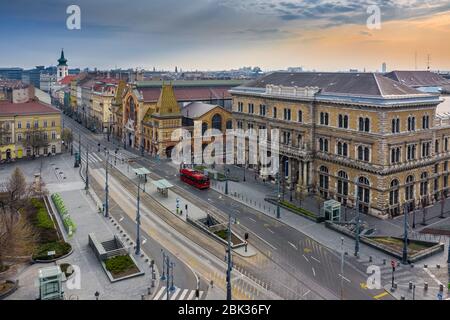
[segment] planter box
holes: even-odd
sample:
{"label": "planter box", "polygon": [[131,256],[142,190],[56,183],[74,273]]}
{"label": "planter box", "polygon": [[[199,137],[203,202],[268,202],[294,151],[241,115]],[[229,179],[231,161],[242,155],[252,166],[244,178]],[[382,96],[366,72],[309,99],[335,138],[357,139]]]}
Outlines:
{"label": "planter box", "polygon": [[[429,245],[429,248],[424,249],[419,252],[412,255],[408,254],[408,263],[414,263],[421,260],[440,252],[444,251],[444,244],[440,243],[418,240],[410,240],[410,242]],[[365,244],[369,246],[379,250],[387,254],[400,260],[402,259],[402,252],[395,250],[390,247],[377,242],[371,238],[389,237],[390,238],[399,240],[403,240],[402,238],[387,236],[382,236],[378,235],[373,237],[367,236],[363,237],[363,236],[360,237],[360,241]],[[326,221],[325,224],[326,227],[333,230],[345,235],[353,239],[357,238],[356,237],[355,233],[349,230],[348,229],[330,221]]]}
{"label": "planter box", "polygon": [[[280,203],[280,207],[281,207],[287,210],[305,218],[315,222],[317,223],[321,223],[325,221],[325,217],[317,216],[314,217],[296,210],[290,207],[285,205],[282,203]],[[278,202],[277,199],[269,198],[265,198],[264,200],[272,204],[277,205]],[[314,214],[312,213],[311,213],[312,215]]]}

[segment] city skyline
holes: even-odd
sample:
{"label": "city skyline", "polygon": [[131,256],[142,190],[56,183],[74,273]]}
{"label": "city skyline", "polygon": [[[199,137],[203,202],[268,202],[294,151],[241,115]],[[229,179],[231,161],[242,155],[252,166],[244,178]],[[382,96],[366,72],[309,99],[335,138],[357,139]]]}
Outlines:
{"label": "city skyline", "polygon": [[[418,1],[359,1],[355,3],[347,1],[273,1],[261,0],[249,2],[196,0],[191,2],[189,8],[181,7],[178,0],[145,2],[137,1],[126,6],[117,1],[109,1],[107,6],[87,2],[49,1],[24,5],[23,0],[3,5],[2,27],[8,34],[9,49],[0,53],[1,67],[14,66],[31,68],[37,65],[55,65],[59,49],[64,48],[71,68],[96,68],[100,69],[127,68],[174,70],[175,66],[184,70],[215,70],[236,69],[242,66],[260,66],[264,71],[284,69],[293,66],[302,66],[307,70],[334,71],[346,71],[353,69],[372,71],[381,70],[382,63],[386,61],[388,70],[399,69],[422,70],[427,69],[429,54],[431,70],[450,70],[450,63],[446,59],[450,53],[450,45],[441,40],[449,37],[450,2],[440,0]],[[81,10],[81,30],[70,30],[66,28],[67,6],[77,4]],[[365,23],[371,15],[368,11],[370,4],[378,4],[381,14],[381,29],[369,29]],[[26,46],[35,50],[23,50]]]}

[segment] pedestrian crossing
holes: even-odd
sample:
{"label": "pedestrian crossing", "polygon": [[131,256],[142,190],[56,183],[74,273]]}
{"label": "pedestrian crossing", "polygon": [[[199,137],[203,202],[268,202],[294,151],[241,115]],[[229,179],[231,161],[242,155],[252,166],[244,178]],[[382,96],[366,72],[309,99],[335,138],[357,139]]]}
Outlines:
{"label": "pedestrian crossing", "polygon": [[[171,291],[169,287],[169,300],[195,300],[196,298],[195,294],[196,290],[185,289],[177,288],[173,288],[175,289]],[[167,288],[163,285],[156,294],[153,299],[154,300],[167,300]],[[200,299],[204,298],[205,292],[203,291],[199,291],[199,299]]]}
{"label": "pedestrian crossing", "polygon": [[[103,162],[103,160],[100,156],[95,153],[89,153],[89,162],[90,164],[94,164]],[[81,156],[81,158],[82,162],[86,163],[86,157],[87,159],[86,153],[82,153]]]}

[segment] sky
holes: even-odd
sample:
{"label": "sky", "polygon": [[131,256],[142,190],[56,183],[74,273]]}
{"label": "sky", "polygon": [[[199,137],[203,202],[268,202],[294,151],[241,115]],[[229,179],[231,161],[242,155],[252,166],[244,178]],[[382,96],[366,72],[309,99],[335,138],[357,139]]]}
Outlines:
{"label": "sky", "polygon": [[[372,71],[380,70],[384,61],[389,69],[427,69],[428,55],[432,70],[450,70],[450,0],[131,0],[68,0],[0,0],[0,26],[1,34],[0,67],[15,66],[29,68],[38,65],[56,65],[62,47],[70,67],[107,69],[114,68],[136,68],[173,70],[176,66],[185,70],[218,70],[233,69],[245,66],[258,66],[266,71],[302,66],[305,70],[338,71],[353,69]],[[65,24],[69,16],[66,12],[68,5],[78,5],[81,11],[81,30],[69,30]],[[381,22],[378,29],[367,23],[374,16],[373,5],[379,8]]]}

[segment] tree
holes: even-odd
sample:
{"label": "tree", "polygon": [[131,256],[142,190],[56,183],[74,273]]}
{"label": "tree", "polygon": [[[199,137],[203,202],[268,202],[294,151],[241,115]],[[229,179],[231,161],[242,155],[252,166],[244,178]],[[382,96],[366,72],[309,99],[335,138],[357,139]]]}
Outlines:
{"label": "tree", "polygon": [[16,167],[12,174],[7,182],[3,183],[0,187],[0,192],[3,193],[3,197],[0,198],[0,206],[4,208],[5,207],[9,207],[15,210],[17,210],[24,205],[22,200],[26,196],[27,186],[26,182],[25,177],[20,169]]}
{"label": "tree", "polygon": [[66,150],[70,147],[73,142],[73,134],[71,130],[67,128],[65,128],[62,133],[62,141],[64,141],[65,146]]}
{"label": "tree", "polygon": [[31,128],[26,131],[25,147],[31,147],[33,151],[33,155],[36,155],[36,150],[38,154],[39,153],[39,149],[42,148],[48,147],[49,145],[48,141],[45,137],[45,131],[41,129],[37,128]]}
{"label": "tree", "polygon": [[13,258],[19,256],[30,255],[34,251],[37,238],[37,235],[31,225],[26,218],[22,216],[16,211],[9,207],[2,207],[0,210],[0,271],[5,269],[4,263],[6,258]]}
{"label": "tree", "polygon": [[4,263],[5,257],[12,257],[29,254],[33,251],[36,238],[37,237],[32,227],[29,223],[26,218],[21,216],[19,209],[23,208],[26,202],[28,188],[26,182],[25,177],[19,168],[16,168],[7,181],[0,185],[0,270],[4,270]]}

